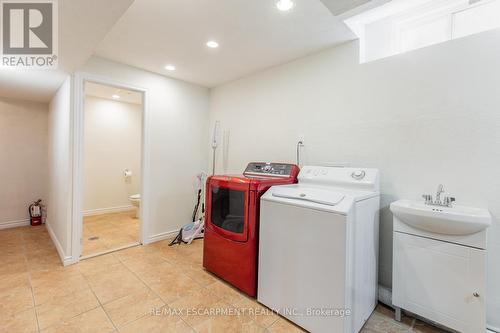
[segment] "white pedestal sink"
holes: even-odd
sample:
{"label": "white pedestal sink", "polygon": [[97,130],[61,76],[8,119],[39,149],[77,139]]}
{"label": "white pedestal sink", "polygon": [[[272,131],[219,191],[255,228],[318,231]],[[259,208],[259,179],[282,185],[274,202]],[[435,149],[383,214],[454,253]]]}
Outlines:
{"label": "white pedestal sink", "polygon": [[393,254],[393,303],[399,313],[403,309],[460,332],[469,333],[485,332],[486,328],[485,294],[486,282],[486,230],[491,224],[491,216],[487,210],[461,206],[445,207],[428,205],[418,201],[400,200],[391,204],[390,208],[394,215]]}
{"label": "white pedestal sink", "polygon": [[407,200],[399,200],[391,204],[390,208],[394,215],[403,222],[415,228],[434,233],[449,235],[467,235],[476,233],[485,229],[491,225],[491,216],[487,210],[456,205],[452,207],[444,207],[427,205],[422,202]]}

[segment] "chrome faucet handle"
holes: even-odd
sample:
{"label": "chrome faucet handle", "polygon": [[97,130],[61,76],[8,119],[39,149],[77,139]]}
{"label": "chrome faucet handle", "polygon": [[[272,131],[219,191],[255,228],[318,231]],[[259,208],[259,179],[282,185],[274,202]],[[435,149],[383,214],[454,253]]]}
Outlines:
{"label": "chrome faucet handle", "polygon": [[423,194],[422,196],[424,199],[425,200],[425,204],[432,204],[433,198],[432,200],[432,195],[428,194]]}
{"label": "chrome faucet handle", "polygon": [[452,207],[453,203],[457,200],[453,197],[445,197],[444,200],[444,205],[448,207]]}

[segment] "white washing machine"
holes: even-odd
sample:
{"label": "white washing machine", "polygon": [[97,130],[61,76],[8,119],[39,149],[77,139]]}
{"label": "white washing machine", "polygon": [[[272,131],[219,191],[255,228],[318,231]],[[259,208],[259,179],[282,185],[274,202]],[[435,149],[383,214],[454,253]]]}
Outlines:
{"label": "white washing machine", "polygon": [[307,166],[300,171],[298,184],[272,187],[261,197],[258,280],[258,301],[305,329],[314,333],[320,332],[345,333],[359,332],[377,304],[378,272],[378,234],[380,197],[379,192],[379,172],[375,169]]}

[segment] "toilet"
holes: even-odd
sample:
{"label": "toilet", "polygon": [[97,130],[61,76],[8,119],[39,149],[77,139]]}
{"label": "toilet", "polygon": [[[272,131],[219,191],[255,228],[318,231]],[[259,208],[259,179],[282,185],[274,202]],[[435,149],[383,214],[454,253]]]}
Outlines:
{"label": "toilet", "polygon": [[136,214],[136,218],[140,218],[140,211],[141,195],[139,194],[133,194],[135,195],[131,195],[129,198],[130,201],[133,206],[137,207]]}

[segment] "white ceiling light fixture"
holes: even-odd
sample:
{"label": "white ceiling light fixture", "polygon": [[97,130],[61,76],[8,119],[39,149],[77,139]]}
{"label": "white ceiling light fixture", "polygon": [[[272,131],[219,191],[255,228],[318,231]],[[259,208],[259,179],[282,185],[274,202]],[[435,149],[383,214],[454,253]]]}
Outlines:
{"label": "white ceiling light fixture", "polygon": [[291,10],[294,6],[294,2],[291,0],[280,0],[276,2],[276,7],[281,11],[287,11]]}
{"label": "white ceiling light fixture", "polygon": [[120,96],[116,94],[113,94],[111,97],[114,99],[120,99]]}
{"label": "white ceiling light fixture", "polygon": [[206,45],[207,47],[212,48],[217,48],[219,47],[219,43],[213,40],[211,40],[207,42]]}
{"label": "white ceiling light fixture", "polygon": [[173,65],[166,65],[165,68],[166,70],[171,71],[175,71],[176,69],[177,68]]}

